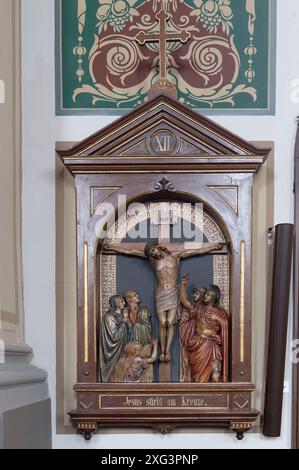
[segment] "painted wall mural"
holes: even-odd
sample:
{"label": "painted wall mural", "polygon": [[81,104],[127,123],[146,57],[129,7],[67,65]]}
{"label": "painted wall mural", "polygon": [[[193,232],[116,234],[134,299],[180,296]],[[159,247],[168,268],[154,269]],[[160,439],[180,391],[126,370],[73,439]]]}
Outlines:
{"label": "painted wall mural", "polygon": [[156,34],[159,28],[156,16],[162,4],[169,14],[168,31],[173,33],[183,29],[191,33],[191,39],[185,44],[169,41],[167,45],[169,66],[168,77],[177,87],[180,101],[193,108],[225,113],[273,114],[275,76],[271,61],[275,60],[275,0],[56,0],[57,29],[57,114],[120,114],[139,105],[146,100],[149,89],[159,74],[159,64],[158,57],[159,43],[150,43],[140,46],[135,39],[140,30]]}

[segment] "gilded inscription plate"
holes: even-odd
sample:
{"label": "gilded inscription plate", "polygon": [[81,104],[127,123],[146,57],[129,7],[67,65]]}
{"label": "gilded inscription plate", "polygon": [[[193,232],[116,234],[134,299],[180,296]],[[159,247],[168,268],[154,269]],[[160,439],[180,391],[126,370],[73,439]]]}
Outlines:
{"label": "gilded inscription plate", "polygon": [[213,408],[228,408],[228,398],[227,394],[199,395],[150,395],[133,395],[99,396],[99,409],[126,408],[143,409],[145,408],[150,409],[173,408],[198,409]]}

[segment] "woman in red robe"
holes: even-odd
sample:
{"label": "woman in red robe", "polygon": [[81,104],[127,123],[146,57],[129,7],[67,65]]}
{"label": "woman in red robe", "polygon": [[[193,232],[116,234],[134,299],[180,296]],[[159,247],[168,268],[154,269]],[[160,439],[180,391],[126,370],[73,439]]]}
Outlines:
{"label": "woman in red robe", "polygon": [[[180,323],[180,336],[181,342],[187,353],[191,376],[192,381],[199,383],[216,382],[228,382],[228,315],[225,309],[219,307],[220,295],[220,289],[216,286],[211,286],[204,294],[201,290],[201,295],[194,296],[194,305],[189,302],[186,290],[186,286],[189,277],[185,274],[179,287],[180,300],[183,308]],[[196,290],[200,293],[200,288]]]}

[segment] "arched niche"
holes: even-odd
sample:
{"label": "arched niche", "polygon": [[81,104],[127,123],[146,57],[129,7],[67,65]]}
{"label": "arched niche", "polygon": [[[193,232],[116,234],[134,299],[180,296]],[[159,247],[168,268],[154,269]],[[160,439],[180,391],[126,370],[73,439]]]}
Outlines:
{"label": "arched niche", "polygon": [[[137,236],[141,244],[158,238],[158,227],[152,223],[156,220],[162,204],[167,204],[172,215],[176,222],[170,229],[170,241],[187,242],[194,241],[197,235],[204,243],[228,242],[215,213],[211,216],[211,209],[200,203],[190,203],[190,198],[184,195],[173,198],[168,197],[151,200],[150,194],[140,202],[139,198],[133,199],[133,203],[129,204],[125,212],[117,218],[107,231],[106,238],[113,243],[120,243],[133,242]],[[154,272],[148,260],[143,260],[135,257],[119,256],[104,254],[98,244],[97,259],[98,266],[96,283],[99,287],[98,320],[98,328],[100,332],[102,318],[109,307],[109,299],[114,295],[124,295],[127,290],[132,289],[136,290],[140,296],[143,303],[149,307],[152,314],[151,320],[153,328],[153,335],[158,337],[158,322],[154,297],[156,281]],[[179,278],[188,271],[190,278],[190,284],[188,288],[190,299],[192,299],[194,287],[201,285],[208,286],[213,284],[219,286],[221,293],[221,305],[230,313],[230,254],[229,250],[222,254],[209,254],[180,261]],[[183,381],[182,367],[180,363],[180,347],[177,321],[175,328],[175,335],[172,358],[172,380],[176,382]],[[186,234],[187,228],[191,229],[191,233]]]}
{"label": "arched niche", "polygon": [[[178,219],[178,223],[183,219],[196,227],[196,219],[198,222],[198,229],[203,229],[203,240],[210,243],[218,241],[226,243],[226,235],[223,231],[220,223],[216,220],[217,215],[211,216],[209,211],[205,205],[202,205],[203,215],[199,214],[196,217],[196,213],[201,211],[196,205],[190,203],[191,211],[188,210],[187,202],[183,200],[173,199],[170,198],[162,200],[170,204],[170,208]],[[136,205],[130,212],[130,209],[113,223],[107,233],[107,237],[114,242],[124,242],[128,236],[130,231],[138,224],[151,220],[151,206],[159,207],[161,201],[150,201],[147,197],[147,202],[143,201],[140,205],[140,209],[136,214]],[[106,281],[101,283],[101,311],[103,312],[107,309],[109,297],[116,294],[117,290],[116,273],[116,258],[112,255],[102,255],[100,245],[96,256],[101,257],[100,262],[100,275],[102,279],[106,279]],[[220,256],[213,256],[214,275],[212,281],[220,287],[222,296],[221,301],[223,306],[229,311],[230,262],[229,253]],[[148,236],[142,240],[149,240],[157,236]],[[139,201],[135,200],[135,204]],[[119,235],[116,238],[115,234]]]}

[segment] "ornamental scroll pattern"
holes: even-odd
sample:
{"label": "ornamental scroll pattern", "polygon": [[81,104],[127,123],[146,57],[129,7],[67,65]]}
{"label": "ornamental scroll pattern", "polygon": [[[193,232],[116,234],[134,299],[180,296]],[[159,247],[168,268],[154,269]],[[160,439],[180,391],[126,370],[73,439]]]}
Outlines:
{"label": "ornamental scroll pattern", "polygon": [[[209,215],[204,211],[203,218],[201,213],[197,207],[193,207],[191,212],[185,209],[186,205],[179,203],[171,203],[171,210],[173,214],[179,218],[182,217],[186,220],[191,222],[196,226],[201,227],[203,223],[203,232],[209,243],[220,241],[226,242],[219,227]],[[140,210],[136,213],[134,212],[125,214],[112,226],[108,232],[108,237],[114,243],[122,242],[130,230],[138,224],[152,217],[153,203],[143,206],[144,210]],[[101,285],[102,313],[107,310],[109,303],[109,298],[116,293],[117,288],[116,281],[116,256],[101,255],[101,277],[102,281]],[[213,268],[214,276],[213,283],[219,286],[221,293],[221,302],[224,308],[229,312],[229,260],[227,255],[215,255],[213,258]],[[118,233],[118,238],[113,238],[114,233]],[[155,208],[159,209],[158,204]]]}
{"label": "ornamental scroll pattern", "polygon": [[[112,109],[125,109],[134,108],[146,100],[151,85],[159,75],[158,60],[159,43],[148,43],[141,47],[134,39],[140,30],[153,33],[158,32],[158,24],[155,17],[162,5],[170,13],[169,31],[186,30],[191,33],[191,38],[185,45],[178,42],[169,42],[167,46],[169,64],[168,77],[177,87],[180,101],[193,108],[253,108],[261,105],[263,92],[268,97],[264,86],[260,86],[261,73],[267,76],[267,58],[262,62],[266,68],[262,71],[260,56],[258,70],[255,64],[255,57],[259,56],[260,49],[269,53],[269,48],[267,31],[260,32],[257,27],[257,19],[263,20],[266,30],[268,21],[266,9],[260,10],[257,0],[74,0],[77,5],[76,12],[70,11],[68,0],[59,0],[61,4],[61,15],[65,28],[60,31],[62,46],[61,50],[62,86],[63,101],[70,103],[66,107],[93,109],[99,108]],[[66,32],[73,28],[71,22],[75,22],[72,45]],[[265,5],[270,0],[263,0]],[[70,67],[71,60],[75,63]],[[68,14],[68,20],[63,16]]]}

